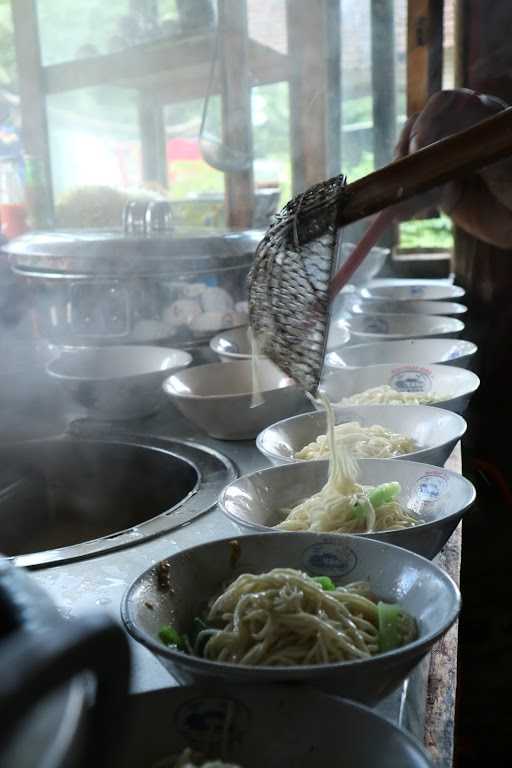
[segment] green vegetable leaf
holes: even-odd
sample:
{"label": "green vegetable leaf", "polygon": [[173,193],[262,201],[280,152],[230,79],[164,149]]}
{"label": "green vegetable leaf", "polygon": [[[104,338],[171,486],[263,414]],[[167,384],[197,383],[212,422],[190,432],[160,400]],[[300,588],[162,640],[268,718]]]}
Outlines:
{"label": "green vegetable leaf", "polygon": [[381,601],[377,605],[379,641],[379,651],[384,652],[389,651],[399,647],[412,640],[416,637],[417,633],[415,620],[398,604],[387,604]]}
{"label": "green vegetable leaf", "polygon": [[183,638],[180,635],[172,626],[168,625],[163,625],[160,629],[158,634],[159,638],[165,645],[170,646],[175,646],[180,650],[183,648],[184,644]]}
{"label": "green vegetable leaf", "polygon": [[313,578],[313,580],[320,584],[320,585],[324,591],[332,591],[336,589],[336,586],[330,577],[326,576],[318,576]]}
{"label": "green vegetable leaf", "polygon": [[391,482],[389,483],[381,484],[372,490],[369,494],[368,498],[374,508],[381,506],[390,502],[401,492],[401,485],[397,482]]}

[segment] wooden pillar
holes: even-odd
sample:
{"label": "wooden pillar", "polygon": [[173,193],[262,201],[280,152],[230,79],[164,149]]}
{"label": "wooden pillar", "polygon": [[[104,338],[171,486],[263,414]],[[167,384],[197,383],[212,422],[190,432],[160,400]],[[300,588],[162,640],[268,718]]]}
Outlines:
{"label": "wooden pillar", "polygon": [[[221,74],[223,141],[226,146],[244,155],[252,156],[253,149],[252,144],[251,95],[250,76],[248,62],[248,28],[246,0],[218,0],[218,17],[220,41],[220,68]],[[252,226],[254,207],[254,185],[252,162],[247,170],[225,172],[225,205],[227,227],[235,229],[244,229]]]}
{"label": "wooden pillar", "polygon": [[394,11],[394,0],[371,0],[371,59],[373,102],[373,137],[374,159],[375,168],[379,168],[391,162],[396,140],[395,54]]}
{"label": "wooden pillar", "polygon": [[408,0],[407,37],[407,114],[410,115],[421,110],[432,93],[442,88],[443,48],[443,0]]}
{"label": "wooden pillar", "polygon": [[150,92],[146,91],[139,94],[138,110],[139,126],[141,145],[142,173],[143,181],[150,181],[157,182],[167,189],[168,181],[167,164],[166,137],[162,106],[152,96]]}
{"label": "wooden pillar", "polygon": [[340,147],[341,95],[339,62],[340,56],[339,39],[334,49],[334,40],[341,35],[338,3],[331,0],[287,0],[288,55],[290,60],[290,139],[292,158],[292,184],[294,195],[339,171],[340,161]]}
{"label": "wooden pillar", "polygon": [[53,199],[45,91],[37,15],[34,0],[17,0],[11,3],[18,74],[22,125],[21,130],[24,153],[37,159],[42,166],[48,198],[48,209],[53,212]]}

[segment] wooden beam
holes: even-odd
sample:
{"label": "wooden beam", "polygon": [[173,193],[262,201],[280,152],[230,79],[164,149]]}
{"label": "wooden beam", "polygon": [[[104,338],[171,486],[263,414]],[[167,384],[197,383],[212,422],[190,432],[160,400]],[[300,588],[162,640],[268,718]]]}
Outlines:
{"label": "wooden beam", "polygon": [[[176,103],[205,98],[209,74],[209,66],[204,65],[166,72],[161,75],[158,81],[153,80],[151,87],[154,96],[163,104]],[[290,71],[289,60],[286,55],[265,46],[254,40],[249,40],[248,50],[250,83],[251,87],[276,83],[288,80]],[[217,95],[221,93],[222,87],[220,74],[216,71],[211,90],[211,95]],[[149,86],[139,81],[138,85],[143,91]]]}
{"label": "wooden beam", "polygon": [[53,201],[45,92],[44,86],[37,15],[34,0],[17,0],[11,4],[17,65],[19,81],[19,90],[21,110],[21,132],[24,152],[35,159],[42,169],[44,176],[43,185],[47,195],[47,216],[53,218]]}
{"label": "wooden beam", "polygon": [[[111,85],[151,92],[163,104],[176,103],[205,97],[214,42],[210,36],[184,41],[176,40],[158,45],[157,51],[146,45],[112,54],[51,65],[43,69],[44,88],[48,95],[87,87]],[[249,40],[248,50],[251,86],[280,82],[289,78],[289,61],[287,56],[254,40]],[[211,94],[218,94],[221,90],[220,76],[216,76]]]}
{"label": "wooden beam", "polygon": [[431,94],[442,88],[443,46],[443,0],[408,0],[407,37],[407,114],[410,115],[421,110]]}
{"label": "wooden beam", "polygon": [[329,42],[332,38],[332,31],[329,27],[332,5],[331,0],[287,0],[288,54],[291,66],[290,83],[290,138],[292,157],[292,181],[294,195],[327,177],[333,166],[332,159],[335,155],[331,150],[329,142],[333,135],[331,120],[339,120],[339,109],[334,117],[329,96],[331,80],[328,74],[333,72],[332,59],[329,50]]}
{"label": "wooden beam", "polygon": [[[50,94],[107,84],[115,84],[132,87],[150,87],[152,78],[157,79],[167,72],[179,71],[202,64],[208,67],[214,50],[214,38],[210,34],[183,40],[177,38],[161,43],[144,44],[110,54],[51,65],[44,68],[45,87],[46,93]],[[29,0],[22,0],[23,4]]]}
{"label": "wooden beam", "polygon": [[[220,54],[220,69],[222,81],[222,111],[223,141],[226,146],[243,155],[252,156],[253,151],[252,136],[251,99],[248,52],[248,28],[246,0],[219,0],[218,7]],[[229,228],[243,229],[252,227],[254,207],[254,187],[253,168],[252,164],[245,170],[225,173],[225,191],[226,221]]]}

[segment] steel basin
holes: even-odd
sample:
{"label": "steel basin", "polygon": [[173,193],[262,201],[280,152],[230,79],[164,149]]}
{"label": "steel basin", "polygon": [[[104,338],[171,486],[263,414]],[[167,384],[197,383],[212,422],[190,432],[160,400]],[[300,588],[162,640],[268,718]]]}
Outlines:
{"label": "steel basin", "polygon": [[139,543],[187,523],[212,507],[225,484],[237,476],[232,463],[220,454],[197,444],[144,437],[127,433],[110,431],[106,434],[92,430],[82,436],[68,434],[55,438],[22,442],[2,447],[0,454],[0,538],[5,555],[14,557],[17,565],[30,566],[77,559]]}

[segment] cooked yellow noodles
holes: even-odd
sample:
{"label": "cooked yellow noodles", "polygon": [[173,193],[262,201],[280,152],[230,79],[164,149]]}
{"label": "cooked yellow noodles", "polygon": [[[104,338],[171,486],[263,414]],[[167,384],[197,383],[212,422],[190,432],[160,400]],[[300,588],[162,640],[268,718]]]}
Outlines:
{"label": "cooked yellow noodles", "polygon": [[[290,568],[275,568],[266,574],[242,574],[211,604],[206,620],[208,627],[196,637],[194,652],[209,660],[255,666],[278,666],[311,665],[368,658],[379,652],[379,619],[377,602],[373,600],[367,582],[360,582],[326,591],[318,581],[304,573]],[[412,639],[416,633],[415,622],[408,616],[400,645]]]}
{"label": "cooked yellow noodles", "polygon": [[[358,421],[351,421],[334,426],[336,450],[342,442],[344,448],[359,458],[390,458],[413,452],[417,449],[417,445],[413,439],[405,435],[393,432],[380,425],[363,426]],[[313,441],[307,444],[295,454],[295,458],[303,460],[312,460],[325,458],[330,456],[328,434],[321,434]]]}
{"label": "cooked yellow noodles", "polygon": [[377,404],[400,405],[426,405],[449,399],[449,395],[444,395],[439,393],[415,392],[401,392],[386,384],[368,389],[344,398],[337,404],[342,406],[353,405],[373,405]]}
{"label": "cooked yellow noodles", "polygon": [[[398,483],[391,483],[375,488],[366,488],[357,483],[358,465],[342,443],[336,445],[334,427],[335,420],[332,408],[327,398],[320,396],[327,413],[327,437],[329,449],[329,472],[327,482],[319,492],[290,509],[281,510],[287,517],[274,527],[284,530],[348,533],[369,533],[375,531],[399,529],[414,526],[418,521],[400,503],[396,498],[401,489]],[[390,474],[393,465],[390,461]]]}

